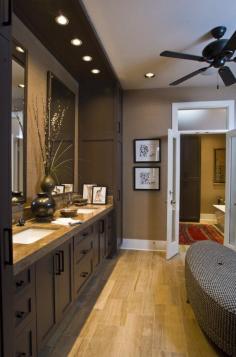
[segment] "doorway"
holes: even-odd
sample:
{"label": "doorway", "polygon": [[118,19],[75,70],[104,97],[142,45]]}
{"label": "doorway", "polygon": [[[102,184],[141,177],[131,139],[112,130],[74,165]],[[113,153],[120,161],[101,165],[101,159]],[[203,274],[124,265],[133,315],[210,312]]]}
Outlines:
{"label": "doorway", "polygon": [[[167,243],[166,256],[168,260],[179,252],[179,221],[180,199],[180,136],[190,134],[227,134],[226,157],[226,182],[225,227],[224,244],[233,247],[230,238],[230,224],[229,209],[230,187],[234,187],[230,183],[229,179],[232,175],[230,169],[231,158],[233,150],[230,150],[229,135],[235,126],[234,109],[234,100],[228,101],[193,102],[172,103],[172,129],[168,129],[168,166],[167,195]],[[182,120],[180,120],[180,113],[183,113]]]}
{"label": "doorway", "polygon": [[206,240],[212,240],[222,244],[224,243],[225,190],[225,170],[226,134],[181,134],[180,139],[180,191],[179,244],[184,245],[189,245],[197,241]]}

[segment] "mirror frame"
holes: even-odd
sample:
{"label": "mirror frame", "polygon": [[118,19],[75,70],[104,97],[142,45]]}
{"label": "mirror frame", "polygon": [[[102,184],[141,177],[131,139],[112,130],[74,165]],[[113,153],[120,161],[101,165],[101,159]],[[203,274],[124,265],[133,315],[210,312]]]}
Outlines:
{"label": "mirror frame", "polygon": [[[27,106],[28,92],[28,55],[27,51],[24,46],[21,45],[16,39],[12,38],[12,60],[14,60],[19,64],[24,67],[24,85],[25,83],[24,92],[24,113],[23,134],[23,190],[22,195],[23,193],[24,200],[26,203],[27,195],[27,110],[28,104]],[[24,53],[21,53],[16,50],[16,46],[19,46],[24,49]]]}

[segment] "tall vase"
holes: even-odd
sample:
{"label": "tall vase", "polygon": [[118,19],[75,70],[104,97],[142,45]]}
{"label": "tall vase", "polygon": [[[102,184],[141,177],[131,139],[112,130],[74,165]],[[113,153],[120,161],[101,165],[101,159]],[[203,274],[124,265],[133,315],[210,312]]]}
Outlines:
{"label": "tall vase", "polygon": [[45,175],[41,183],[41,187],[42,191],[47,193],[50,194],[51,194],[54,189],[56,184],[54,178],[49,174],[50,175]]}

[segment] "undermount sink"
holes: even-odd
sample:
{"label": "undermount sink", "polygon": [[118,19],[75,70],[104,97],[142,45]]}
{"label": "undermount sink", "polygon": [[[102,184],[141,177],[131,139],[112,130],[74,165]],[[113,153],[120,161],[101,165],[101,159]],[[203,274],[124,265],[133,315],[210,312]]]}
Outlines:
{"label": "undermount sink", "polygon": [[97,208],[79,208],[77,211],[78,214],[90,214],[95,212]]}
{"label": "undermount sink", "polygon": [[13,234],[13,243],[22,244],[31,244],[36,242],[39,240],[44,238],[55,231],[54,229],[49,229],[33,228],[29,228],[15,234]]}

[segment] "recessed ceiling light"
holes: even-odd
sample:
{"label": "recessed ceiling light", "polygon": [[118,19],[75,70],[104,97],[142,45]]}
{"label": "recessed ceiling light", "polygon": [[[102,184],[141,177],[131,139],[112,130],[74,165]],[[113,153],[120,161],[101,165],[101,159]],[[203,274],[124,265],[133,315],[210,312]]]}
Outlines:
{"label": "recessed ceiling light", "polygon": [[21,83],[19,84],[18,85],[19,88],[24,88],[25,86],[25,85]]}
{"label": "recessed ceiling light", "polygon": [[146,79],[147,78],[150,79],[155,77],[155,74],[151,72],[149,72],[144,75]]}
{"label": "recessed ceiling light", "polygon": [[16,50],[21,53],[24,53],[25,51],[22,47],[18,46],[16,46]]}
{"label": "recessed ceiling light", "polygon": [[69,23],[69,19],[65,16],[61,14],[62,15],[57,16],[55,19],[56,22],[60,25],[64,26],[68,24]]}
{"label": "recessed ceiling light", "polygon": [[90,71],[94,74],[99,74],[100,72],[100,70],[98,69],[93,69]]}
{"label": "recessed ceiling light", "polygon": [[75,38],[71,40],[71,44],[75,46],[81,46],[82,45],[82,41],[80,39],[76,38]]}
{"label": "recessed ceiling light", "polygon": [[83,56],[82,59],[87,62],[88,62],[92,61],[92,57],[87,55],[85,56]]}

